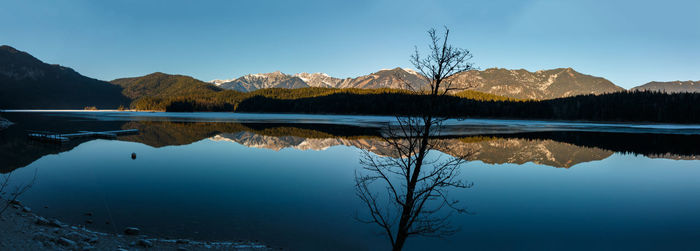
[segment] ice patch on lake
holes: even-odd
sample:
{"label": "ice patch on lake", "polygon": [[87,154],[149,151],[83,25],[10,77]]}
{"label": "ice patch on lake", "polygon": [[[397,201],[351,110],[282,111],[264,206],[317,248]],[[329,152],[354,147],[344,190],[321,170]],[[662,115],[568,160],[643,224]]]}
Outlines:
{"label": "ice patch on lake", "polygon": [[[379,128],[397,124],[395,117],[391,116],[326,115],[306,114],[269,114],[247,113],[213,112],[191,112],[187,113],[153,112],[96,111],[71,110],[67,111],[51,110],[8,110],[4,112],[41,112],[51,116],[61,116],[87,118],[105,121],[160,121],[183,122],[219,122],[252,123],[346,125],[373,128]],[[700,124],[662,124],[640,123],[615,123],[521,120],[491,119],[448,119],[442,124],[445,126],[441,133],[443,135],[469,135],[564,131],[574,131],[632,133],[675,134],[700,135]]]}

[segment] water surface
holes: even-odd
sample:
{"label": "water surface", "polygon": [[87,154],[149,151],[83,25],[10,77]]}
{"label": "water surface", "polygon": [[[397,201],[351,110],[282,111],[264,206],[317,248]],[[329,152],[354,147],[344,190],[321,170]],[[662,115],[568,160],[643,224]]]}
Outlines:
{"label": "water surface", "polygon": [[[117,232],[127,226],[139,226],[148,234],[209,240],[258,240],[269,245],[297,250],[388,250],[390,245],[377,226],[359,222],[366,209],[355,193],[355,173],[362,170],[359,161],[363,149],[376,156],[398,157],[381,139],[381,127],[392,120],[388,117],[230,114],[110,113],[54,113],[8,113],[3,115],[17,124],[0,133],[1,172],[12,173],[14,183],[28,182],[36,175],[35,185],[20,199],[40,214],[74,224],[86,224],[98,231]],[[447,122],[450,133],[441,139],[444,146],[438,154],[453,156],[468,155],[468,162],[460,167],[459,178],[474,184],[472,188],[451,190],[450,197],[459,201],[471,214],[452,214],[450,224],[460,229],[453,235],[439,238],[413,237],[407,241],[406,250],[523,249],[700,249],[700,157],[700,134],[697,126],[600,124],[521,121],[465,120]],[[27,129],[51,129],[64,131],[129,129],[140,129],[137,135],[120,136],[117,140],[89,139],[58,145],[29,141],[22,133]]]}

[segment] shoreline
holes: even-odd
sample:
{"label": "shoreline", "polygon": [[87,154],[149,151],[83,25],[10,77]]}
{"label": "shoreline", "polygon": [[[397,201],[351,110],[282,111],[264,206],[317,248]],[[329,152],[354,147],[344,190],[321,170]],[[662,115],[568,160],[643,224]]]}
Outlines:
{"label": "shoreline", "polygon": [[[104,112],[127,113],[135,113],[162,114],[166,113],[173,114],[190,114],[194,113],[201,114],[224,114],[247,115],[288,115],[319,116],[336,116],[340,117],[349,116],[376,117],[388,117],[395,118],[395,116],[387,115],[370,114],[334,113],[302,113],[264,112],[245,112],[223,111],[189,111],[185,112],[179,111],[145,110],[128,110],[108,109],[94,110],[72,109],[0,109],[0,113],[39,113],[43,112],[72,113],[97,113]],[[666,125],[689,126],[700,126],[700,123],[683,123],[665,122],[643,121],[619,121],[597,120],[576,120],[554,119],[521,118],[515,117],[488,117],[468,116],[466,117],[447,117],[447,119],[460,120],[481,120],[504,121],[540,122],[559,123],[572,123],[595,124],[626,125]]]}
{"label": "shoreline", "polygon": [[[354,115],[332,114],[296,113],[254,113],[232,112],[161,112],[128,110],[130,111],[102,110],[1,110],[7,113],[57,113],[74,114],[79,117],[101,118],[97,120],[127,121],[138,120],[133,118],[148,117],[153,121],[192,122],[221,122],[252,123],[311,124],[315,123],[322,124],[347,125],[371,128],[382,128],[396,120],[396,117],[381,115]],[[617,122],[595,121],[555,120],[493,118],[472,118],[449,118],[442,124],[448,127],[455,126],[507,126],[518,125],[528,128],[527,132],[557,131],[561,130],[570,131],[588,131],[622,133],[679,134],[686,135],[700,135],[700,124],[669,123],[651,122]],[[444,136],[456,136],[464,134],[451,134],[445,131]]]}
{"label": "shoreline", "polygon": [[68,225],[56,219],[47,219],[36,214],[29,208],[22,206],[20,202],[13,202],[7,210],[0,215],[0,250],[141,250],[145,249],[162,250],[271,250],[268,246],[254,242],[209,242],[184,239],[169,239],[143,235],[138,228],[126,228],[123,234],[113,234],[94,231],[79,225]]}

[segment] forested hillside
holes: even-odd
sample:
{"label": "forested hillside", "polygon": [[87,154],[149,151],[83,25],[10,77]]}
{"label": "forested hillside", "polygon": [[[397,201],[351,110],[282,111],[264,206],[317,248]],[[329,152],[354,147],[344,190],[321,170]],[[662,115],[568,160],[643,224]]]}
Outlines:
{"label": "forested hillside", "polygon": [[[319,98],[336,94],[343,94],[363,96],[366,95],[386,95],[397,94],[412,96],[420,96],[415,93],[407,90],[395,89],[357,89],[351,88],[345,89],[312,87],[295,89],[278,88],[260,89],[252,92],[224,91],[203,93],[199,95],[183,95],[175,96],[171,95],[163,96],[146,96],[136,100],[132,103],[131,108],[138,110],[185,111],[236,111],[239,104],[247,100],[260,97],[283,100],[295,100],[307,98]],[[521,101],[521,100],[490,94],[467,90],[455,94],[454,97],[458,97],[475,100],[492,101]],[[353,102],[346,102],[348,106],[353,106]]]}
{"label": "forested hillside", "polygon": [[[520,100],[472,91],[466,91],[457,94],[440,97],[439,106],[432,112],[439,116],[460,117],[575,120],[608,121],[630,121],[692,123],[700,123],[700,106],[692,105],[700,102],[700,93],[684,93],[670,94],[658,92],[621,92],[599,95],[585,95],[547,100]],[[403,90],[385,89],[351,89],[304,88],[300,89],[264,89],[249,93],[230,91],[224,91],[204,95],[174,98],[143,98],[132,104],[132,109],[173,111],[215,111],[334,114],[415,115],[423,113],[428,101],[427,96]]]}
{"label": "forested hillside", "polygon": [[145,96],[154,97],[173,97],[199,95],[214,93],[223,90],[219,88],[188,76],[180,75],[173,75],[157,72],[151,74],[139,77],[125,78],[115,79],[110,82],[123,88],[123,94],[132,99],[137,99]]}

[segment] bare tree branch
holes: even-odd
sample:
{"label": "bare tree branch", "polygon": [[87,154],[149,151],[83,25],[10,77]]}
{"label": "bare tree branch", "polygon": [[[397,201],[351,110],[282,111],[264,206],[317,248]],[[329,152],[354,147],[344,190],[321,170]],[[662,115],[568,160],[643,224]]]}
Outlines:
{"label": "bare tree branch", "polygon": [[[8,173],[2,177],[2,182],[0,182],[0,201],[4,202],[4,205],[0,206],[0,215],[7,210],[12,203],[16,201],[19,197],[30,189],[34,184],[36,180],[37,176],[37,171],[35,168],[34,174],[32,180],[25,184],[16,185],[12,191],[8,191],[10,188],[10,183],[12,176],[13,172]],[[6,198],[4,198],[5,194],[10,195]]]}

